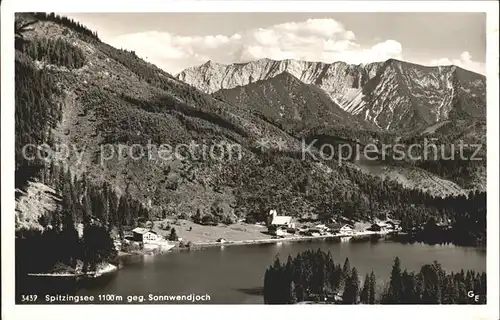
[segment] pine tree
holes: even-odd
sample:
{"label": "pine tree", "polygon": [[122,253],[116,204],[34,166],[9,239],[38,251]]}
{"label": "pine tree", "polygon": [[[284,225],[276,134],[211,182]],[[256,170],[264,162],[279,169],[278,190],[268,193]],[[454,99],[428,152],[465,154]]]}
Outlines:
{"label": "pine tree", "polygon": [[296,304],[297,302],[297,298],[295,288],[295,284],[293,280],[289,283],[288,294],[288,304]]}
{"label": "pine tree", "polygon": [[73,267],[77,266],[76,265],[76,258],[79,257],[80,251],[80,246],[78,233],[75,226],[72,213],[68,209],[63,207],[62,216],[62,229],[60,235],[60,247],[61,261]]}
{"label": "pine tree", "polygon": [[384,302],[393,304],[401,302],[401,293],[402,289],[401,280],[401,268],[400,261],[398,257],[396,257],[392,268],[389,285],[388,291],[384,298]]}
{"label": "pine tree", "polygon": [[345,285],[346,279],[350,276],[351,268],[349,259],[346,256],[346,258],[343,265],[342,270],[341,279],[341,283]]}
{"label": "pine tree", "polygon": [[359,279],[357,271],[354,267],[346,278],[344,287],[344,291],[342,296],[343,304],[357,304],[359,292]]}
{"label": "pine tree", "polygon": [[178,241],[178,238],[175,228],[172,228],[170,234],[168,238],[168,240],[173,241]]}
{"label": "pine tree", "polygon": [[108,202],[107,206],[109,211],[109,214],[111,225],[116,226],[119,228],[121,225],[121,220],[119,217],[118,207],[119,205],[119,199],[117,195],[108,183],[106,186],[108,190],[107,189],[108,198]]}
{"label": "pine tree", "polygon": [[468,299],[470,299],[467,295],[467,290],[465,286],[465,283],[461,280],[456,282],[455,283],[455,290],[457,293],[457,304],[464,304],[468,303]]}
{"label": "pine tree", "polygon": [[263,297],[265,305],[266,304],[270,304],[272,298],[271,298],[273,293],[272,290],[274,287],[272,283],[273,280],[272,275],[271,267],[267,269],[266,270],[264,277]]}
{"label": "pine tree", "polygon": [[200,208],[198,208],[195,215],[192,218],[195,223],[200,223],[202,219],[201,211]]}
{"label": "pine tree", "polygon": [[442,303],[445,304],[457,304],[458,302],[458,292],[453,282],[453,274],[448,276],[444,279],[444,287],[442,291],[443,298],[442,299]]}
{"label": "pine tree", "polygon": [[435,262],[431,265],[424,265],[421,269],[420,273],[422,277],[423,282],[422,303],[427,304],[440,304],[442,300],[442,290],[443,276],[444,274],[439,263]]}
{"label": "pine tree", "polygon": [[360,302],[363,304],[368,304],[370,299],[370,275],[368,274],[366,274],[363,285],[360,295]]}
{"label": "pine tree", "polygon": [[352,298],[353,304],[357,304],[359,299],[360,284],[359,279],[359,275],[356,268],[354,267],[353,267],[351,275],[352,294]]}
{"label": "pine tree", "polygon": [[131,226],[133,223],[131,216],[129,212],[129,204],[127,195],[120,196],[118,209],[117,211],[121,214],[121,220],[123,225],[126,225]]}
{"label": "pine tree", "polygon": [[89,222],[84,225],[84,229],[82,242],[84,254],[84,271],[95,271],[99,263],[112,259],[116,256],[116,250],[112,240],[107,230],[102,226]]}
{"label": "pine tree", "polygon": [[368,304],[375,304],[376,294],[376,278],[374,272],[372,271],[370,275],[369,289],[369,293],[368,295],[369,297]]}
{"label": "pine tree", "polygon": [[404,271],[401,278],[401,283],[402,287],[401,292],[401,299],[400,303],[410,304],[411,303],[419,303],[420,299],[417,292],[417,286],[415,274],[413,272],[409,273],[406,269]]}

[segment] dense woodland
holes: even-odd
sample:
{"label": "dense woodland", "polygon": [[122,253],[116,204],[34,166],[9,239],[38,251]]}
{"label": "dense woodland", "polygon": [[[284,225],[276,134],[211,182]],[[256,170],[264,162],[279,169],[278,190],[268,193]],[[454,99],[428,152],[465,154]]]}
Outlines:
{"label": "dense woodland", "polygon": [[24,184],[28,178],[37,172],[42,164],[40,161],[28,159],[34,158],[35,152],[34,148],[25,149],[25,156],[23,156],[23,147],[27,145],[32,144],[39,146],[45,143],[51,144],[53,139],[50,129],[55,127],[61,119],[62,113],[61,111],[62,105],[54,101],[53,95],[59,93],[52,80],[49,72],[43,69],[38,70],[28,58],[19,53],[15,53],[19,56],[16,60],[15,65],[15,101],[16,105],[15,116],[15,144],[16,166],[16,186],[18,187]]}
{"label": "dense woodland", "polygon": [[[36,179],[54,188],[61,201],[58,205],[58,209],[49,216],[40,216],[40,223],[45,231],[31,230],[18,230],[16,240],[16,258],[20,272],[46,272],[55,271],[59,268],[74,269],[79,261],[83,261],[84,271],[95,269],[98,264],[112,258],[116,252],[109,233],[113,231],[123,235],[123,225],[135,225],[139,217],[145,219],[149,217],[149,212],[142,204],[126,193],[120,196],[106,183],[102,184],[84,176],[78,179],[59,163],[48,163],[36,157],[36,148],[27,148],[23,156],[23,147],[29,144],[40,146],[44,144],[52,146],[55,141],[51,131],[61,120],[62,106],[56,97],[61,94],[49,70],[35,68],[32,59],[70,68],[80,68],[85,61],[83,52],[63,40],[34,39],[23,43],[23,53],[17,50],[15,65],[15,90],[16,110],[15,115],[16,187],[23,188],[28,180]],[[83,237],[79,238],[75,225],[83,224]],[[62,19],[63,25],[72,21]],[[78,25],[72,25],[74,29],[80,31]],[[36,265],[29,262],[36,258]],[[46,16],[52,20],[58,17]]]}
{"label": "dense woodland", "polygon": [[367,175],[351,167],[344,165],[334,167],[334,173],[330,174],[319,173],[314,163],[286,156],[273,156],[264,154],[259,159],[246,162],[244,166],[238,166],[239,170],[228,165],[221,178],[236,187],[237,209],[240,215],[248,215],[259,221],[265,220],[265,215],[271,207],[297,217],[307,217],[307,213],[318,216],[322,219],[337,218],[341,216],[353,220],[370,220],[376,218],[385,219],[390,217],[402,220],[402,225],[405,230],[411,232],[430,221],[437,223],[445,221],[453,227],[453,232],[445,237],[446,242],[474,244],[485,241],[486,223],[486,193],[472,193],[468,196],[450,196],[446,198],[433,197],[419,190],[406,189],[394,181],[389,181]]}
{"label": "dense woodland", "polygon": [[459,185],[465,188],[471,187],[470,182],[473,179],[479,168],[486,170],[486,157],[484,157],[480,160],[464,160],[457,157],[457,159],[447,160],[440,159],[435,161],[430,161],[428,160],[419,162],[417,166],[427,171],[449,180],[456,182]]}
{"label": "dense woodland", "polygon": [[54,142],[51,130],[61,121],[62,113],[62,104],[55,98],[61,94],[61,90],[57,87],[49,70],[37,68],[32,61],[36,60],[70,68],[80,68],[85,62],[84,52],[62,39],[36,39],[28,40],[24,39],[21,32],[16,38],[16,42],[23,40],[22,50],[16,51],[15,68],[15,101],[16,105],[15,120],[16,187],[20,187],[31,177],[36,175],[44,165],[35,156],[36,149],[32,147],[23,150],[24,146],[31,145],[40,146],[46,143],[50,146]]}
{"label": "dense woodland", "polygon": [[[31,230],[18,230],[16,243],[22,250],[16,250],[17,260],[23,271],[30,272],[45,272],[54,271],[57,266],[74,269],[78,261],[82,261],[84,270],[93,270],[100,263],[108,261],[113,258],[116,253],[110,234],[116,233],[123,238],[124,226],[134,225],[148,219],[150,214],[148,209],[138,201],[131,198],[129,194],[118,195],[108,183],[97,185],[85,176],[78,179],[60,166],[53,164],[42,171],[41,181],[46,184],[56,186],[56,192],[61,198],[56,210],[49,216],[41,216],[39,221],[44,230],[43,232]],[[83,236],[79,238],[76,225],[83,225]],[[37,264],[27,263],[36,256]]]}
{"label": "dense woodland", "polygon": [[24,47],[24,52],[34,60],[41,61],[50,64],[67,67],[71,69],[76,68],[81,68],[85,63],[85,54],[78,48],[61,38],[54,39],[43,38],[39,39],[37,38],[28,42]]}
{"label": "dense woodland", "polygon": [[[292,304],[304,301],[350,304],[462,304],[486,303],[486,272],[479,273],[473,270],[461,271],[457,273],[445,271],[437,261],[422,266],[419,272],[402,270],[400,260],[396,256],[387,284],[377,279],[373,271],[362,278],[355,267],[351,267],[348,257],[342,265],[334,262],[330,252],[318,251],[304,251],[293,258],[289,256],[286,262],[281,262],[279,258],[265,271],[263,292],[265,304]],[[469,290],[480,296],[478,303],[468,296]]]}

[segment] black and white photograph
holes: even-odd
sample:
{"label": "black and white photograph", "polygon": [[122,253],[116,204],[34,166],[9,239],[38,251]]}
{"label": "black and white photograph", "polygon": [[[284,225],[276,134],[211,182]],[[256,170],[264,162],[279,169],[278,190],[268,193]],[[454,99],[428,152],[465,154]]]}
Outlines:
{"label": "black and white photograph", "polygon": [[[498,170],[493,178],[497,189],[490,189],[489,164],[498,167],[498,123],[492,130],[490,121],[498,118],[498,105],[490,105],[490,94],[498,96],[498,88],[488,85],[492,69],[498,85],[498,62],[487,59],[490,12],[356,12],[314,11],[205,12],[201,11],[127,12],[99,12],[97,5],[92,12],[12,11],[8,55],[4,55],[5,32],[2,20],[2,72],[13,72],[8,89],[2,76],[2,203],[10,202],[7,213],[2,205],[2,220],[10,214],[8,226],[2,221],[2,239],[11,238],[12,290],[14,305],[162,304],[167,305],[337,305],[456,305],[490,306],[499,300],[487,295],[498,282]],[[487,134],[495,136],[487,153]],[[10,100],[4,100],[4,91],[9,90]],[[495,265],[487,263],[492,255]]]}

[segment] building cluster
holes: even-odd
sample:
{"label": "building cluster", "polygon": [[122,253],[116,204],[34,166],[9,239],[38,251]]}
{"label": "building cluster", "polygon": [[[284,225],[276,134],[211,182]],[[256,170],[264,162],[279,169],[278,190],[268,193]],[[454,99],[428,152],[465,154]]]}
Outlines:
{"label": "building cluster", "polygon": [[[340,223],[332,219],[324,223],[313,226],[303,227],[297,227],[292,216],[279,216],[276,210],[270,210],[267,221],[268,233],[277,237],[283,237],[292,234],[297,234],[305,236],[316,236],[337,235],[349,237],[354,235],[357,233],[352,222],[346,221]],[[371,226],[364,231],[368,232],[396,232],[401,230],[400,222],[396,220],[389,220],[385,221],[380,221],[371,225]],[[360,229],[358,232],[362,232]]]}
{"label": "building cluster", "polygon": [[157,232],[153,230],[153,224],[151,221],[147,221],[144,227],[137,227],[125,233],[123,241],[115,241],[115,246],[118,251],[133,251],[146,249],[149,250],[154,250],[167,251],[174,247],[174,245],[169,243],[164,237]]}
{"label": "building cluster", "polygon": [[153,230],[153,224],[150,220],[145,223],[145,227],[137,227],[129,232],[125,236],[125,240],[145,244],[152,244],[156,243],[160,241],[164,241],[163,237]]}
{"label": "building cluster", "polygon": [[299,234],[305,236],[321,236],[338,234],[349,235],[354,234],[354,227],[350,224],[340,224],[333,221],[325,224],[320,224],[308,227],[297,227],[292,216],[282,216],[278,215],[276,210],[270,210],[267,223],[268,231],[269,234],[279,237],[283,237],[290,234]]}
{"label": "building cluster", "polygon": [[162,239],[162,237],[156,232],[148,228],[138,227],[132,230],[132,240],[137,242],[141,242],[145,244],[155,243]]}
{"label": "building cluster", "polygon": [[367,230],[371,231],[380,232],[389,231],[387,232],[394,231],[401,231],[400,222],[396,220],[386,220],[388,221],[383,221],[376,223],[372,224],[370,228]]}

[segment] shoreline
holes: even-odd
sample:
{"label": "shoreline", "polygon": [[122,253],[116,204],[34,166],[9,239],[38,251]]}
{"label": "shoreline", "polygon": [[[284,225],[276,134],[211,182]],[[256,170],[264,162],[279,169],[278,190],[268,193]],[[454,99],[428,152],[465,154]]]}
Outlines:
{"label": "shoreline", "polygon": [[291,242],[295,242],[317,240],[331,239],[342,238],[359,238],[368,237],[374,235],[378,235],[383,236],[392,233],[389,231],[378,232],[372,231],[365,231],[352,234],[332,234],[316,236],[290,236],[282,238],[251,239],[243,240],[239,240],[220,242],[193,242],[191,247],[180,248],[176,246],[177,251],[194,249],[195,248],[219,247],[226,246],[232,246],[255,245],[272,243]]}
{"label": "shoreline", "polygon": [[107,263],[95,271],[91,271],[84,273],[81,272],[77,273],[27,273],[28,276],[41,277],[56,277],[73,278],[77,279],[78,278],[98,278],[105,275],[112,273],[117,272],[119,268],[115,265],[111,263]]}
{"label": "shoreline", "polygon": [[153,230],[167,240],[173,228],[179,238],[175,243],[175,247],[168,251],[182,251],[199,248],[244,245],[255,245],[271,243],[310,241],[321,239],[336,239],[340,238],[343,240],[349,238],[357,239],[377,235],[382,236],[394,232],[394,230],[387,230],[375,231],[367,230],[372,224],[363,221],[354,223],[353,232],[331,233],[320,235],[285,234],[283,237],[277,238],[268,232],[267,228],[261,224],[251,224],[241,221],[228,225],[221,224],[214,226],[201,225],[189,220],[169,217],[154,222]]}

